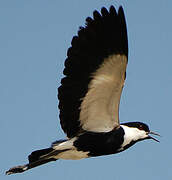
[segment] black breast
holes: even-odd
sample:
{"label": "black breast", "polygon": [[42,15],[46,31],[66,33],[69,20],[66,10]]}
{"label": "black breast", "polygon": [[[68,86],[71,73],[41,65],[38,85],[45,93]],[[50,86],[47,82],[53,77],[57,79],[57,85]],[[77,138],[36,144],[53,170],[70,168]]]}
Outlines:
{"label": "black breast", "polygon": [[74,142],[74,146],[80,151],[89,152],[88,156],[98,156],[112,154],[117,153],[119,148],[120,148],[122,143],[123,143],[124,137],[124,132],[122,128],[120,127],[119,129],[113,130],[109,132],[105,133],[104,132],[100,133],[90,132],[86,132],[79,136],[77,140]]}

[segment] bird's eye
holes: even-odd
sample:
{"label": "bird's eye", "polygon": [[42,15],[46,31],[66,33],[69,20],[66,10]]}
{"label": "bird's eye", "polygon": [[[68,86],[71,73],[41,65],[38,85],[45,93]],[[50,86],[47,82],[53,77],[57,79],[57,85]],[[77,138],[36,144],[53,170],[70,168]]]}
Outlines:
{"label": "bird's eye", "polygon": [[142,125],[140,125],[139,128],[139,130],[144,130],[144,129]]}

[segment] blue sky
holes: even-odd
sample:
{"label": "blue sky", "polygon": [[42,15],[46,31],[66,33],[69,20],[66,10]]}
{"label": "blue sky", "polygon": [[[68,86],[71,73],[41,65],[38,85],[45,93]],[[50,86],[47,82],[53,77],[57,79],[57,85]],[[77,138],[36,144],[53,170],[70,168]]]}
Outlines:
{"label": "blue sky", "polygon": [[[172,160],[171,151],[172,147],[171,136],[171,131],[172,123],[171,118],[172,67],[171,46],[172,38],[172,25],[171,20],[172,14],[171,10],[172,4],[172,0],[147,0],[141,1],[135,0],[129,1],[121,0],[117,1],[93,0],[82,1],[80,0],[65,1],[51,0],[1,0],[0,3],[0,114],[0,134],[1,146],[0,157],[1,161],[0,166],[0,179],[26,180],[37,179],[45,180],[49,179],[78,180],[98,179],[121,180],[128,179],[137,180],[154,179],[159,180],[172,178],[171,164]],[[73,35],[76,35],[79,26],[84,25],[86,16],[91,16],[94,9],[100,10],[102,6],[108,7],[112,4],[117,8],[122,4],[125,12],[128,30],[129,44],[129,60],[126,84],[122,96],[120,111],[120,116],[121,122],[134,121],[142,121],[148,124],[153,131],[159,132],[162,136],[159,143],[149,140],[137,144],[126,151],[119,154],[96,158],[74,161],[60,160],[23,173],[5,177],[4,172],[13,166],[23,164],[27,162],[27,156],[34,150],[48,147],[55,140],[66,137],[60,127],[57,106],[58,102],[57,97],[57,88],[60,84],[66,52],[70,44]]]}

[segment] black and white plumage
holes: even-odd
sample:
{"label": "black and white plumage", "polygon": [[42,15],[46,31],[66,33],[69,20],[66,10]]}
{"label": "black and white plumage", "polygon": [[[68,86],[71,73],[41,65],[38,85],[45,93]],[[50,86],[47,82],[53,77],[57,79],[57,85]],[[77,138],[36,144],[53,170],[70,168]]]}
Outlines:
{"label": "black and white plumage", "polygon": [[120,99],[126,76],[126,70],[128,58],[128,45],[126,24],[124,14],[122,7],[120,7],[117,13],[115,9],[112,5],[108,11],[105,7],[101,9],[101,13],[94,11],[93,18],[88,17],[86,20],[86,26],[79,29],[78,35],[73,37],[71,44],[72,46],[68,49],[64,72],[65,77],[61,81],[61,85],[58,90],[59,105],[60,113],[60,121],[62,128],[67,135],[68,138],[65,140],[54,142],[50,148],[34,151],[28,156],[29,163],[25,165],[12,168],[5,173],[8,174],[19,173],[48,162],[60,159],[79,159],[98,156],[118,153],[128,148],[137,142],[146,139],[153,139],[159,141],[149,135],[151,134],[158,135],[158,134],[151,132],[146,124],[139,122],[135,122],[125,123],[120,125],[119,120],[119,109]]}

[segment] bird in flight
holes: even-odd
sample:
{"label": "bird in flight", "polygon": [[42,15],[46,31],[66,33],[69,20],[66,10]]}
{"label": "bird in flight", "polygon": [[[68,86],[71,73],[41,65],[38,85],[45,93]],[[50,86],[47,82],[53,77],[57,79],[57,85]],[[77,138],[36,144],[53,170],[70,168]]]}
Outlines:
{"label": "bird in flight", "polygon": [[117,12],[113,6],[111,6],[108,11],[104,6],[99,14],[98,10],[93,12],[93,18],[87,17],[85,27],[80,27],[77,36],[74,36],[72,40],[71,45],[67,52],[67,59],[65,60],[64,77],[61,81],[61,85],[58,89],[58,94],[60,114],[60,122],[63,130],[67,135],[67,139],[54,142],[49,148],[33,151],[28,157],[29,163],[24,165],[13,167],[6,172],[7,175],[24,172],[25,171],[43,164],[60,159],[72,159],[74,160],[118,153],[125,150],[133,145],[137,142],[147,139],[152,139],[158,142],[158,140],[151,136],[151,134],[155,135],[159,135],[159,134],[152,132],[146,124],[141,122],[131,122],[120,124],[119,119],[119,109],[120,99],[126,76],[126,70],[128,59],[128,43],[126,23],[123,8],[120,6]]}

